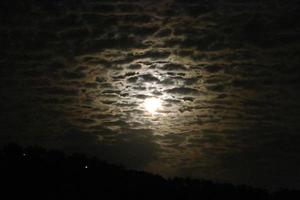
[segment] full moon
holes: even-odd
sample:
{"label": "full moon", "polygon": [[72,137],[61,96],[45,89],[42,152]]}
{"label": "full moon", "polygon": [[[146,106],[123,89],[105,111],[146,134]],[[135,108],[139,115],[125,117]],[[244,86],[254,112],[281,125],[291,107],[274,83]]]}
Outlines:
{"label": "full moon", "polygon": [[144,106],[145,110],[146,110],[151,113],[153,114],[157,112],[156,111],[161,107],[161,101],[159,99],[155,98],[149,98],[144,101]]}

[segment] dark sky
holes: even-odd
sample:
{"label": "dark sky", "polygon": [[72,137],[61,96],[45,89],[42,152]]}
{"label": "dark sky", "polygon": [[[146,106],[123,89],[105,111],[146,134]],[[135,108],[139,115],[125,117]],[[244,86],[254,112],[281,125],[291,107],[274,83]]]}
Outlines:
{"label": "dark sky", "polygon": [[[168,0],[162,1],[122,0],[64,0],[1,1],[0,54],[1,113],[0,136],[1,145],[13,141],[22,144],[37,144],[70,152],[84,152],[114,163],[121,163],[130,168],[140,169],[168,176],[185,176],[270,187],[294,187],[300,189],[300,25],[300,7],[295,0],[285,1],[277,0],[261,1],[223,0]],[[162,105],[155,114],[149,113],[143,105],[145,100],[151,98],[159,99]]]}

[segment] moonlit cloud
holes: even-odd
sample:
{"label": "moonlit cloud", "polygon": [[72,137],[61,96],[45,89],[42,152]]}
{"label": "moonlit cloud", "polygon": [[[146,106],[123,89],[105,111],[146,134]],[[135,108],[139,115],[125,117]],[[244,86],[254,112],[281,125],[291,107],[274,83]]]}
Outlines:
{"label": "moonlit cloud", "polygon": [[[290,1],[283,5],[270,2],[214,1],[184,1],[180,0],[162,1],[91,1],[81,1],[72,8],[65,1],[49,1],[47,6],[41,2],[31,5],[8,4],[3,9],[7,15],[1,30],[2,51],[0,80],[2,89],[0,142],[15,141],[26,144],[36,143],[69,151],[81,151],[96,155],[102,159],[169,176],[186,176],[206,178],[216,180],[272,186],[290,185],[299,187],[299,171],[294,167],[299,165],[299,108],[299,35],[299,7]],[[145,113],[145,103],[148,99],[159,99],[161,109],[151,108],[156,114]],[[16,17],[8,11],[19,9]]]}

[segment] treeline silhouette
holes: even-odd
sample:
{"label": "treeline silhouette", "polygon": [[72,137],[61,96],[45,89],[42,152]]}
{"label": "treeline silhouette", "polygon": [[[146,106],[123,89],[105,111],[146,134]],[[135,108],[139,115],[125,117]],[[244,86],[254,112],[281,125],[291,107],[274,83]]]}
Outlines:
{"label": "treeline silhouette", "polygon": [[178,178],[166,179],[159,176],[144,172],[133,170],[128,170],[121,166],[109,164],[94,158],[89,158],[82,154],[75,153],[71,155],[67,155],[60,151],[56,150],[47,150],[38,146],[31,146],[24,148],[16,144],[7,144],[0,152],[0,161],[1,199],[42,199],[40,200],[65,199],[77,200],[82,199],[114,199],[170,199],[174,200],[185,199],[199,199],[208,200],[221,199],[242,200],[259,200],[300,199],[300,195],[299,191],[291,190],[282,190],[271,193],[266,190],[243,185],[238,185],[219,183],[215,183],[211,181],[186,178]]}

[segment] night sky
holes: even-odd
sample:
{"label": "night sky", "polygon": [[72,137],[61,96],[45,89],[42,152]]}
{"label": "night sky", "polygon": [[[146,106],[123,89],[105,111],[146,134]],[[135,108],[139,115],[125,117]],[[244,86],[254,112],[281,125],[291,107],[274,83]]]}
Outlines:
{"label": "night sky", "polygon": [[[265,187],[287,187],[300,189],[300,14],[299,1],[265,0],[246,1],[238,0],[142,0],[25,0],[0,2],[0,45],[0,109],[0,146],[12,141],[24,145],[36,144],[49,148],[56,148],[68,152],[81,152],[96,156],[111,163],[120,163],[127,167],[159,174],[166,177],[185,176]],[[161,105],[149,112],[146,103],[150,99]]]}

